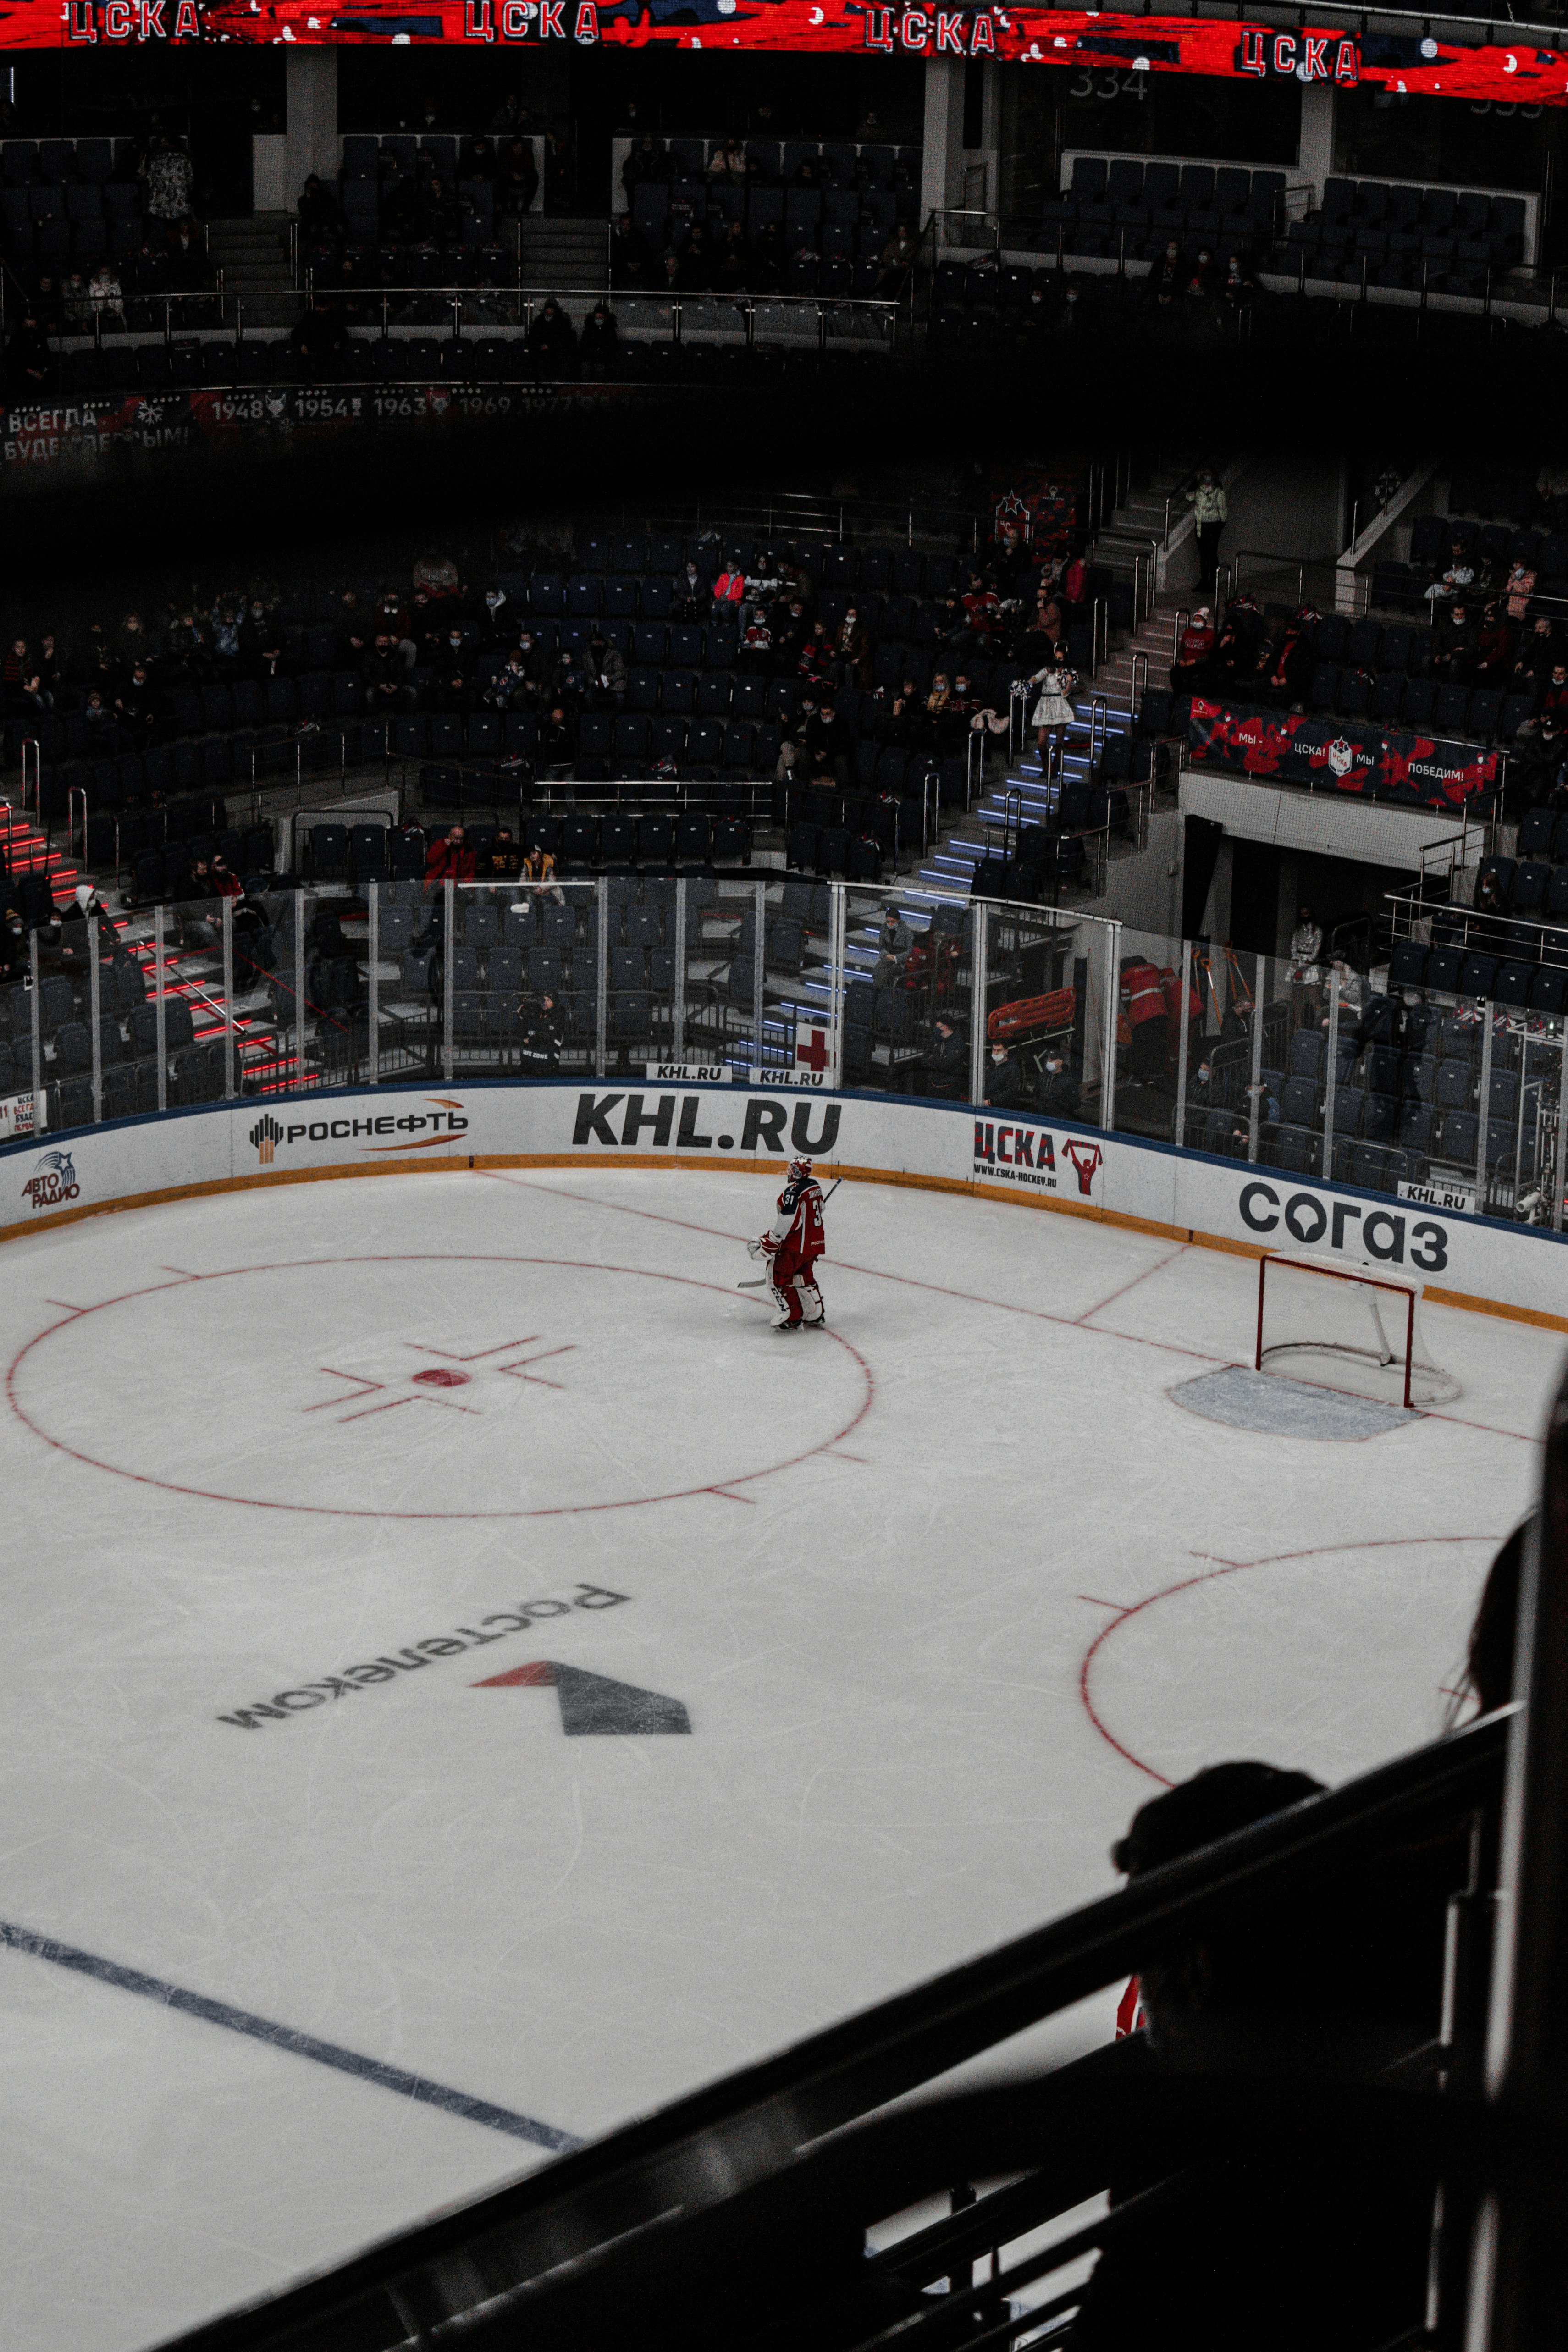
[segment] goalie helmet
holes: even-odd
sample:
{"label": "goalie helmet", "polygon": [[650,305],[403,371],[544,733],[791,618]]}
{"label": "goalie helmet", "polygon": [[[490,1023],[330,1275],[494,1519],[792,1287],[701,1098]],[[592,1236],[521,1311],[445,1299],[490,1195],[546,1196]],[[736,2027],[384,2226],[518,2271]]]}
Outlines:
{"label": "goalie helmet", "polygon": [[812,1159],[808,1156],[797,1156],[790,1160],[786,1172],[786,1181],[793,1183],[812,1180],[814,1171]]}

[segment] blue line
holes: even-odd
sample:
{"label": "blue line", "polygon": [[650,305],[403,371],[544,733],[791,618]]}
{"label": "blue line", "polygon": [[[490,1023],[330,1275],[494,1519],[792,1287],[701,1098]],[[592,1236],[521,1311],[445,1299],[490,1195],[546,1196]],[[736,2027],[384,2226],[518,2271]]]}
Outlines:
{"label": "blue line", "polygon": [[529,2117],[331,2043],[0,1919],[0,1946],[30,1955],[305,2058],[470,2121],[554,2152],[565,2152],[583,2145],[575,2137]]}

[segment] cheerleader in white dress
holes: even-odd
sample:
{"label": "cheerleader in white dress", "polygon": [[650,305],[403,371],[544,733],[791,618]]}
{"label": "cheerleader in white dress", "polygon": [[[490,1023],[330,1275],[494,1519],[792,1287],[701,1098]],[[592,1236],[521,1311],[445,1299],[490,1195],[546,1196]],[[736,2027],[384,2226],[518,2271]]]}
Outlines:
{"label": "cheerleader in white dress", "polygon": [[1050,772],[1049,745],[1054,740],[1059,752],[1068,729],[1075,723],[1076,714],[1068,695],[1077,682],[1076,674],[1063,662],[1045,667],[1031,677],[1029,684],[1042,688],[1030,720],[1036,730],[1044,772]]}

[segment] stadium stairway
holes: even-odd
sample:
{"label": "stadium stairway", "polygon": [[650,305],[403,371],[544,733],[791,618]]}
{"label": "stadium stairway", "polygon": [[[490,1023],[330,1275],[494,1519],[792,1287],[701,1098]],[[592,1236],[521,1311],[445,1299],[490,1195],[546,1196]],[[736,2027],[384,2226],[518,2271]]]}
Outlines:
{"label": "stadium stairway", "polygon": [[[935,845],[920,868],[911,891],[911,903],[918,906],[929,899],[969,897],[977,863],[991,850],[999,848],[1009,826],[1047,824],[1055,812],[1060,789],[1055,778],[1048,783],[1026,726],[1026,750],[998,781],[989,782],[977,795],[973,805]],[[1133,676],[1137,668],[1139,699],[1146,683],[1166,683],[1175,615],[1188,601],[1184,595],[1160,596],[1135,633],[1106,656],[1094,677],[1081,682],[1076,699],[1081,716],[1065,739],[1062,776],[1068,781],[1087,781],[1090,772],[1090,749],[1096,726],[1102,725],[1105,740],[1130,737],[1134,726]],[[1104,699],[1103,720],[1097,719],[1093,705]]]}
{"label": "stadium stairway", "polygon": [[519,250],[525,285],[573,292],[607,290],[609,284],[608,218],[578,218],[552,215],[528,215],[518,220]]}
{"label": "stadium stairway", "polygon": [[58,905],[68,898],[81,877],[77,866],[63,857],[20,810],[8,802],[0,802],[0,869],[14,884],[38,875],[46,876],[52,897]]}
{"label": "stadium stairway", "polygon": [[289,237],[291,217],[289,214],[259,212],[248,217],[214,219],[209,225],[209,256],[220,274],[224,294],[241,304],[245,323],[253,328],[291,327],[300,311],[300,299],[295,289],[289,257]]}

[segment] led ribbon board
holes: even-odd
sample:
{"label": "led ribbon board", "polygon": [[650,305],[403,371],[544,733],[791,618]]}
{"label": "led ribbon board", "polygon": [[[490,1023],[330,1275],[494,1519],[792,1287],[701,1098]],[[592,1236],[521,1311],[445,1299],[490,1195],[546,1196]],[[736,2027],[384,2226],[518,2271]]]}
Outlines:
{"label": "led ribbon board", "polygon": [[1254,80],[1291,79],[1347,88],[1363,82],[1397,93],[1555,105],[1568,104],[1568,56],[1525,43],[1463,46],[1428,35],[1358,33],[1330,27],[1289,29],[1186,17],[1158,17],[1026,7],[848,5],[848,0],[374,0],[335,8],[318,0],[16,0],[0,9],[0,49],[155,43],[514,45],[563,43],[964,58]]}

